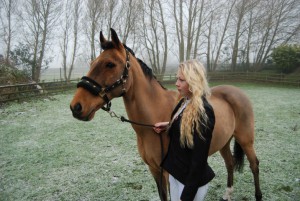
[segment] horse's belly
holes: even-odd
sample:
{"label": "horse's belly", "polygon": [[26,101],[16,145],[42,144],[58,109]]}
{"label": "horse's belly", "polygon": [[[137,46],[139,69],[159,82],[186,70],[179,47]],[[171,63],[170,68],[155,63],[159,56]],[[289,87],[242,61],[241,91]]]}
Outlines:
{"label": "horse's belly", "polygon": [[215,117],[215,125],[209,152],[209,156],[223,148],[225,145],[231,138],[234,132],[235,124],[235,118],[234,113],[232,109],[228,103],[221,100],[213,99],[210,102],[214,109]]}

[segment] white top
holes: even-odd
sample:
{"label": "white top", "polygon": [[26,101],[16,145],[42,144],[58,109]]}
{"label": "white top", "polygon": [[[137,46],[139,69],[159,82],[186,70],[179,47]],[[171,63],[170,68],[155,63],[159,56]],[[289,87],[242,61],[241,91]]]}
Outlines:
{"label": "white top", "polygon": [[184,104],[180,107],[174,116],[173,115],[172,122],[178,117],[178,116],[186,107],[189,103],[190,101],[190,99],[185,98]]}

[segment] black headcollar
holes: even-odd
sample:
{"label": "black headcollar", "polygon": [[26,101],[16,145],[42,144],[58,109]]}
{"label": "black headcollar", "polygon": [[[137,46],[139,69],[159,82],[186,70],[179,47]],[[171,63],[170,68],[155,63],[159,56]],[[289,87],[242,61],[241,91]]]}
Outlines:
{"label": "black headcollar", "polygon": [[119,96],[123,96],[125,94],[125,90],[124,85],[126,83],[128,76],[128,71],[130,67],[129,57],[129,53],[127,49],[126,50],[126,63],[122,74],[120,80],[119,78],[116,82],[109,86],[104,88],[94,80],[86,76],[83,76],[77,85],[77,88],[81,87],[87,90],[91,93],[96,96],[99,96],[104,99],[107,105],[106,109],[104,106],[102,109],[107,110],[109,110],[110,106],[110,101],[107,95],[107,93],[111,92],[113,90],[117,87],[121,85],[123,85],[123,91],[121,95]]}

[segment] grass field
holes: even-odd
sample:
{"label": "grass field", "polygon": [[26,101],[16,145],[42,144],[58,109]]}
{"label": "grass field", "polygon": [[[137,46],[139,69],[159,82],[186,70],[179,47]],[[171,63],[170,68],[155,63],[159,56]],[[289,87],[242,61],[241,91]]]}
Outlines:
{"label": "grass field", "polygon": [[[73,91],[62,94],[20,103],[9,103],[0,107],[0,201],[59,200],[96,200],[111,201],[118,200],[155,201],[159,200],[155,184],[146,166],[138,155],[135,134],[130,125],[111,118],[106,112],[99,111],[92,122],[81,122],[73,118],[69,109],[69,104],[72,97]],[[255,145],[260,162],[260,172],[261,184],[264,200],[281,201],[300,200],[300,90],[296,88],[287,88],[249,84],[234,84],[243,89],[250,98],[254,106],[256,138]],[[212,201],[217,200],[222,196],[226,186],[226,170],[221,157],[218,153],[208,159],[217,176],[212,180],[206,201]],[[235,174],[234,185],[234,200],[254,200],[254,186],[251,172],[246,161],[244,172]],[[121,115],[126,113],[121,99],[115,99],[113,103],[113,110]]]}

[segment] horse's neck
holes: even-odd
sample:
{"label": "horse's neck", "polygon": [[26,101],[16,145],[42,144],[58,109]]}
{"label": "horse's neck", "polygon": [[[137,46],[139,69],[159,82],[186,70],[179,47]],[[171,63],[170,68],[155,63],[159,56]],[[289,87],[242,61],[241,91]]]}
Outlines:
{"label": "horse's neck", "polygon": [[164,117],[164,113],[169,113],[170,107],[166,104],[170,104],[167,99],[169,98],[170,94],[164,89],[160,85],[156,80],[148,80],[148,78],[143,75],[136,73],[138,72],[133,72],[133,83],[129,90],[124,97],[124,102],[128,117],[133,121],[137,121],[142,123],[151,124],[155,123],[160,120],[159,117]]}
{"label": "horse's neck", "polygon": [[[127,112],[128,116],[134,118],[145,116],[149,112],[148,108],[150,108],[155,107],[155,101],[150,101],[154,99],[157,97],[151,97],[154,92],[155,89],[151,89],[150,83],[140,83],[135,81],[134,86],[131,87],[131,88],[124,97],[124,102]],[[155,110],[150,113],[155,113]]]}

